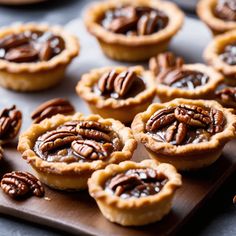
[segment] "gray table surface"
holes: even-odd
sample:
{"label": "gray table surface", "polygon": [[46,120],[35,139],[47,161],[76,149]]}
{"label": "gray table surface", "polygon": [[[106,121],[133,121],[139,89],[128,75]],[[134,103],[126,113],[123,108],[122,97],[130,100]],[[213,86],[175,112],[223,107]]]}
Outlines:
{"label": "gray table surface", "polygon": [[[236,235],[236,208],[232,203],[232,197],[236,192],[235,186],[236,180],[236,173],[221,188],[201,210],[194,216],[188,222],[178,234],[179,235],[214,235],[227,236]],[[14,7],[0,6],[0,27],[11,24],[18,21],[25,22],[33,21],[48,22],[52,24],[61,24],[63,25],[80,16],[86,4],[92,1],[90,0],[52,0],[45,3],[38,4],[31,6],[20,6]],[[52,236],[55,235],[68,235],[67,233],[59,231],[39,225],[30,223],[11,217],[4,215],[0,215],[0,235],[17,235],[22,236],[33,235],[37,236],[46,235]]]}

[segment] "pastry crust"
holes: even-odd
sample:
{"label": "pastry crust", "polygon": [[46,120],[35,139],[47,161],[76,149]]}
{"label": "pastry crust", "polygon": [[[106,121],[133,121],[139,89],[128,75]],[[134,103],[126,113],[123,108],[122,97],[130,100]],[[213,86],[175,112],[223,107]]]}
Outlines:
{"label": "pastry crust", "polygon": [[[209,100],[196,100],[180,99],[176,99],[167,103],[161,104],[157,103],[150,105],[147,111],[138,114],[135,118],[131,126],[136,139],[138,141],[144,144],[151,157],[155,159],[160,162],[164,162],[173,164],[178,170],[187,170],[198,169],[209,165],[216,161],[220,155],[225,144],[236,136],[235,130],[236,122],[236,116],[232,114],[230,110],[222,107],[218,102]],[[204,107],[209,107],[217,109],[223,112],[226,120],[226,123],[223,131],[218,133],[214,134],[209,141],[201,142],[196,144],[192,143],[178,146],[170,143],[163,142],[163,143],[155,141],[152,137],[145,132],[145,127],[146,123],[151,116],[158,110],[171,106],[176,106],[181,104],[198,105]]]}
{"label": "pastry crust", "polygon": [[[109,57],[116,60],[127,61],[140,61],[149,59],[150,57],[166,50],[169,42],[174,35],[178,32],[183,24],[184,15],[180,9],[173,3],[165,1],[155,0],[138,0],[134,1],[124,0],[108,0],[110,1],[99,2],[91,5],[88,9],[85,15],[84,21],[89,32],[97,38],[104,53]],[[107,10],[115,8],[122,5],[128,5],[126,4],[136,6],[148,6],[162,11],[169,17],[169,22],[167,26],[163,29],[157,32],[150,35],[142,36],[127,36],[120,34],[116,34],[109,31],[99,24],[98,22],[101,17]]]}
{"label": "pastry crust", "polygon": [[[96,171],[88,181],[89,191],[90,195],[95,199],[103,215],[109,220],[120,224],[125,226],[136,225],[143,225],[151,223],[160,220],[170,211],[171,207],[171,203],[174,196],[175,191],[180,187],[182,183],[180,174],[177,173],[175,168],[168,164],[157,164],[157,162],[150,160],[144,160],[144,161],[137,163],[130,161],[126,161],[117,165],[112,164],[108,166],[103,170]],[[118,173],[126,171],[130,169],[135,169],[137,168],[152,168],[156,170],[160,173],[164,175],[168,178],[168,182],[164,185],[161,191],[157,194],[144,197],[136,198],[123,199],[118,196],[112,195],[103,190],[104,183],[108,178],[113,176]]]}
{"label": "pastry crust", "polygon": [[[137,145],[130,129],[126,127],[118,121],[111,119],[104,119],[97,115],[92,115],[85,117],[80,113],[76,113],[75,115],[71,116],[57,115],[45,120],[38,124],[34,124],[24,133],[20,137],[18,146],[18,150],[22,153],[22,157],[28,162],[37,173],[40,180],[51,187],[59,189],[74,190],[83,189],[87,187],[87,181],[93,171],[104,168],[107,165],[113,163],[118,163],[122,161],[130,159]],[[49,162],[42,159],[35,153],[33,149],[35,142],[39,136],[46,132],[54,129],[68,121],[72,121],[73,120],[85,120],[98,121],[103,124],[110,125],[113,130],[117,133],[123,145],[122,151],[116,151],[112,153],[107,161],[97,160],[90,162],[79,163],[75,162],[69,164],[61,162]]]}
{"label": "pastry crust", "polygon": [[200,0],[197,6],[197,13],[200,18],[203,22],[207,24],[207,25],[211,30],[214,35],[220,34],[230,30],[236,29],[236,22],[232,21],[226,21],[215,16],[213,10],[215,7],[217,3],[217,0]]}
{"label": "pastry crust", "polygon": [[93,92],[93,88],[94,84],[98,81],[103,74],[113,69],[114,69],[119,73],[129,68],[120,66],[118,67],[107,67],[93,70],[89,73],[83,75],[81,79],[76,86],[76,90],[79,96],[83,98],[88,104],[90,108],[93,113],[97,113],[105,118],[113,117],[112,118],[119,120],[124,123],[128,123],[132,121],[135,115],[140,112],[145,110],[151,103],[155,96],[155,88],[154,77],[150,71],[144,71],[142,66],[131,67],[136,73],[142,77],[145,83],[147,88],[136,96],[125,99],[117,99],[111,98],[105,99],[101,96]]}
{"label": "pastry crust", "polygon": [[1,58],[0,63],[0,85],[7,88],[20,91],[33,91],[45,89],[55,85],[63,78],[64,74],[66,68],[73,58],[77,56],[79,52],[79,43],[77,39],[73,36],[67,33],[61,28],[57,26],[52,27],[46,24],[28,23],[30,24],[26,24],[14,25],[9,27],[1,28],[0,33],[0,39],[8,35],[13,34],[17,34],[29,30],[37,30],[45,32],[49,31],[53,33],[62,37],[65,42],[65,49],[59,54],[48,61],[44,61],[27,63],[18,63],[10,62]]}
{"label": "pastry crust", "polygon": [[212,68],[204,65],[205,64],[186,64],[181,67],[184,70],[196,71],[201,72],[209,76],[209,80],[206,84],[197,87],[192,90],[177,88],[173,87],[159,83],[158,82],[156,91],[159,98],[160,98],[161,102],[166,102],[176,98],[198,99],[208,98],[214,96],[214,92],[216,88],[223,80],[224,79],[222,75]]}
{"label": "pastry crust", "polygon": [[212,66],[217,70],[225,75],[227,84],[234,86],[236,85],[236,65],[230,65],[220,59],[219,54],[220,53],[221,53],[225,46],[235,41],[236,41],[236,30],[234,30],[218,36],[210,43],[209,44],[206,48],[203,55],[207,63]]}

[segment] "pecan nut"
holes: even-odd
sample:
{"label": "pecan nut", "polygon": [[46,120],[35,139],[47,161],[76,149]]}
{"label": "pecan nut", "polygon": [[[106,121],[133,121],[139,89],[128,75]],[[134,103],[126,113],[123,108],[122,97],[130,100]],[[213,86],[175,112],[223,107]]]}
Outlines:
{"label": "pecan nut", "polygon": [[216,97],[221,99],[224,102],[229,102],[231,101],[236,102],[236,88],[234,87],[227,87],[225,88],[224,88],[216,92]]}
{"label": "pecan nut", "polygon": [[177,107],[176,108],[174,113],[177,120],[186,124],[193,126],[198,126],[203,127],[210,124],[211,122],[211,120],[209,112],[203,108],[199,106],[191,105],[180,105]]}
{"label": "pecan nut", "polygon": [[68,100],[60,98],[56,98],[51,100],[50,100],[42,104],[38,107],[36,109],[31,115],[31,117],[34,121],[34,123],[38,123],[47,118],[49,118],[57,114],[62,114],[66,115],[71,114],[75,112],[75,110],[73,106]]}
{"label": "pecan nut", "polygon": [[225,118],[223,112],[215,109],[211,109],[210,114],[211,119],[212,121],[209,127],[208,132],[213,133],[217,133],[223,131],[225,123]]}
{"label": "pecan nut", "polygon": [[28,43],[29,39],[25,34],[21,33],[22,34],[16,34],[10,35],[0,40],[0,48],[8,49],[11,48],[17,47],[25,44]]}
{"label": "pecan nut", "polygon": [[106,73],[99,79],[98,83],[98,87],[100,91],[101,91],[103,95],[104,94],[108,92],[112,92],[114,89],[114,82],[116,78],[118,75],[118,73],[114,70],[111,71]]}
{"label": "pecan nut", "polygon": [[215,8],[215,12],[216,16],[217,16],[222,19],[228,21],[235,21],[236,19],[236,12],[235,14],[236,5],[235,1],[229,0],[220,0],[222,1],[217,1],[217,4]]}
{"label": "pecan nut", "polygon": [[27,172],[19,171],[13,171],[13,172],[5,174],[2,179],[1,182],[1,187],[5,193],[9,195],[10,197],[15,198],[24,197],[28,195],[33,195],[39,197],[43,197],[45,192],[43,187],[41,183],[36,177],[31,174]]}
{"label": "pecan nut", "polygon": [[31,46],[20,46],[22,47],[13,48],[8,51],[5,56],[5,59],[11,62],[16,62],[20,63],[25,62],[30,62],[34,61],[38,59],[38,51]]}
{"label": "pecan nut", "polygon": [[158,111],[151,116],[146,125],[146,130],[150,132],[161,128],[172,123],[175,119],[175,115],[174,114],[175,108],[171,107],[167,107],[169,108],[165,108],[159,111]]}
{"label": "pecan nut", "polygon": [[[176,57],[173,53],[169,52],[161,54],[160,54],[155,57],[152,57],[149,62],[149,69],[157,76],[160,72],[164,72],[162,73],[167,74],[167,72],[178,69],[180,69],[184,63],[184,62],[183,58],[179,57]],[[164,77],[163,74],[162,77]]]}
{"label": "pecan nut", "polygon": [[56,149],[60,147],[63,147],[72,143],[74,140],[78,139],[78,136],[77,136],[73,133],[69,131],[63,130],[52,130],[54,131],[50,131],[41,137],[40,137],[39,141],[41,142],[39,146],[39,148],[42,153]]}
{"label": "pecan nut", "polygon": [[21,126],[22,120],[22,115],[21,111],[18,110],[14,104],[11,108],[7,108],[3,109],[0,113],[0,140],[5,141],[11,139],[13,139],[18,133]]}
{"label": "pecan nut", "polygon": [[110,143],[103,144],[92,140],[76,140],[72,142],[71,146],[73,151],[80,157],[84,159],[97,160],[102,160],[108,157],[109,155],[113,150],[113,145]]}

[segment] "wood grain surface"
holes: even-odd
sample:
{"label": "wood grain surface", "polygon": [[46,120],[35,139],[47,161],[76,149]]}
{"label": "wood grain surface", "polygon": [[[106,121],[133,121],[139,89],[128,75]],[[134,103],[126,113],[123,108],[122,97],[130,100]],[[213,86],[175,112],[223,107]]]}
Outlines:
{"label": "wood grain surface", "polygon": [[[111,223],[104,218],[100,212],[95,202],[86,191],[75,193],[67,193],[46,188],[46,197],[51,200],[40,199],[33,197],[24,201],[16,201],[11,199],[1,191],[0,196],[0,212],[31,221],[61,229],[77,234],[82,232],[88,234],[106,236],[107,235],[132,236],[171,235],[177,231],[190,217],[220,186],[235,170],[236,148],[236,140],[229,143],[225,148],[223,154],[219,160],[210,167],[202,170],[191,173],[183,173],[183,185],[178,191],[174,199],[172,211],[160,222],[145,226],[139,227],[122,227],[116,224]],[[21,158],[20,154],[15,151],[15,147],[13,146],[5,149],[4,161],[2,163],[2,174],[11,170],[31,170],[27,163]],[[134,160],[138,161],[148,156],[146,152],[140,144],[134,155]]]}

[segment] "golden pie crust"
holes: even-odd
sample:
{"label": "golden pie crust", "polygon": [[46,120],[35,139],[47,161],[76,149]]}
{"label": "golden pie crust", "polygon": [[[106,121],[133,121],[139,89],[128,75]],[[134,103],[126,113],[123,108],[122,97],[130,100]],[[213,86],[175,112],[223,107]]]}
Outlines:
{"label": "golden pie crust", "polygon": [[[28,130],[20,136],[18,147],[18,150],[22,153],[22,157],[28,162],[35,171],[40,180],[47,185],[53,188],[64,190],[78,190],[87,188],[87,180],[95,170],[101,169],[112,163],[118,163],[130,159],[135,149],[137,144],[130,129],[124,126],[121,122],[111,119],[104,119],[97,115],[90,115],[86,117],[79,113],[77,113],[72,116],[57,115],[45,120],[38,124],[32,124]],[[111,154],[108,160],[104,161],[100,160],[96,160],[91,162],[86,162],[80,163],[74,162],[69,164],[61,162],[49,162],[42,159],[37,155],[33,149],[36,141],[39,136],[49,131],[54,129],[68,121],[72,121],[75,120],[88,120],[101,122],[102,124],[111,126],[113,130],[117,133],[123,145],[122,151],[116,151]]]}
{"label": "golden pie crust", "polygon": [[35,62],[27,63],[18,63],[10,62],[4,59],[0,59],[0,86],[10,89],[20,91],[36,91],[50,88],[58,83],[64,78],[64,74],[67,67],[69,65],[73,58],[77,56],[79,52],[79,43],[77,39],[73,36],[67,33],[61,28],[57,26],[51,27],[46,24],[42,24],[31,23],[27,24],[14,25],[9,27],[0,29],[0,39],[8,35],[20,33],[29,30],[38,30],[44,32],[48,31],[53,33],[62,37],[65,42],[65,49],[59,54],[48,61]]}
{"label": "golden pie crust", "polygon": [[[176,98],[197,99],[208,99],[212,97],[214,97],[214,92],[217,87],[223,80],[224,79],[222,75],[218,72],[212,68],[200,63],[198,64],[184,64],[180,69],[187,70],[201,72],[209,76],[209,80],[206,84],[197,87],[192,90],[177,88],[166,85],[159,83],[158,82],[156,90],[157,94],[160,99],[161,102],[167,102]],[[157,79],[158,81],[158,77],[157,75]]]}
{"label": "golden pie crust", "polygon": [[236,41],[236,30],[234,30],[218,36],[213,39],[206,48],[203,55],[207,63],[220,72],[225,76],[225,82],[230,85],[235,86],[236,84],[236,65],[230,65],[220,59],[219,54],[221,53],[225,46]]}
{"label": "golden pie crust", "polygon": [[83,75],[81,79],[78,83],[76,87],[77,94],[88,103],[90,109],[93,113],[98,114],[105,118],[110,118],[116,119],[124,123],[130,123],[133,119],[136,114],[145,110],[151,103],[155,96],[155,88],[154,77],[150,71],[144,71],[143,67],[139,66],[133,67],[129,67],[134,71],[143,79],[146,85],[146,89],[134,97],[132,97],[125,99],[117,99],[111,98],[105,99],[101,96],[93,92],[93,87],[97,82],[103,74],[114,69],[119,73],[123,71],[128,69],[128,67],[117,66],[119,67],[108,67],[97,69],[95,69],[88,73]]}
{"label": "golden pie crust", "polygon": [[[200,100],[180,99],[176,99],[166,103],[161,104],[157,103],[150,105],[147,111],[138,114],[135,118],[131,126],[136,140],[144,144],[151,158],[152,158],[162,163],[169,163],[175,166],[179,170],[192,170],[197,169],[211,165],[214,162],[220,157],[223,148],[225,144],[236,136],[235,128],[236,126],[236,116],[230,112],[231,110],[222,107],[218,102],[210,100]],[[182,104],[195,105],[205,107],[214,108],[223,112],[226,120],[226,123],[223,131],[218,133],[214,134],[209,141],[197,143],[196,144],[192,143],[178,146],[170,143],[163,142],[159,142],[155,141],[152,137],[145,132],[145,125],[148,120],[156,111],[170,106],[174,107]]]}
{"label": "golden pie crust", "polygon": [[226,21],[215,16],[214,11],[215,8],[217,3],[217,0],[200,0],[198,4],[197,5],[197,13],[200,18],[211,30],[214,35],[221,34],[227,31],[233,30],[236,29],[236,22],[234,21]]}
{"label": "golden pie crust", "polygon": [[[161,220],[169,212],[171,208],[172,202],[175,192],[182,184],[181,179],[181,175],[177,173],[175,168],[169,164],[158,164],[157,162],[150,160],[144,160],[143,162],[137,163],[131,161],[127,161],[123,162],[118,165],[112,164],[108,166],[103,170],[96,171],[88,181],[89,191],[90,195],[95,199],[103,215],[109,220],[116,223],[120,224],[124,226],[134,226],[143,225],[155,222]],[[136,198],[123,199],[118,196],[112,195],[104,191],[104,182],[110,177],[118,173],[126,171],[130,169],[135,169],[137,168],[152,168],[156,170],[160,173],[164,175],[168,178],[168,182],[164,185],[161,191],[157,194],[144,197]]]}
{"label": "golden pie crust", "polygon": [[[109,0],[111,1],[98,2],[90,6],[86,12],[84,20],[87,28],[89,32],[95,36],[99,42],[102,49],[105,54],[109,57],[116,60],[125,61],[139,61],[146,60],[160,52],[166,51],[170,40],[180,29],[183,25],[184,15],[180,9],[173,3],[167,1],[153,0],[138,0],[134,1],[124,0]],[[154,8],[164,12],[169,18],[169,22],[167,26],[163,29],[157,32],[150,35],[142,36],[128,36],[120,34],[116,34],[106,30],[103,26],[98,23],[102,16],[107,10],[115,8],[123,5],[142,6],[146,6]]]}

